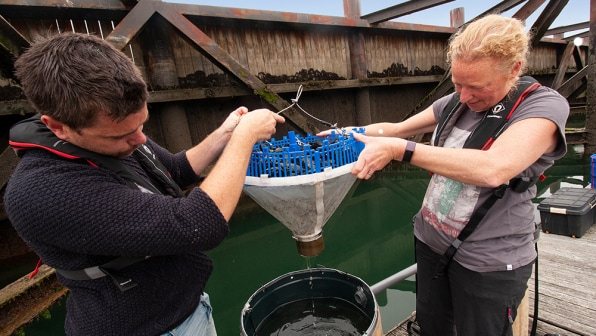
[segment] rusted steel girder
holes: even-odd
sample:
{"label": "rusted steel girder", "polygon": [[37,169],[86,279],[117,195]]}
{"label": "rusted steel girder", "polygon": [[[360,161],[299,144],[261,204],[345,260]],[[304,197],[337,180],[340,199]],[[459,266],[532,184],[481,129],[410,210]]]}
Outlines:
{"label": "rusted steel girder", "polygon": [[489,14],[502,13],[518,5],[527,0],[505,0],[503,1],[484,12],[477,16],[474,20],[480,18]]}
{"label": "rusted steel girder", "polygon": [[95,0],[78,0],[74,1],[58,0],[1,0],[0,5],[3,6],[11,5],[18,6],[43,7],[50,8],[70,8],[93,9],[118,9],[122,10],[129,9],[133,6],[128,6],[124,3],[131,1],[111,0],[103,0],[99,1]]}
{"label": "rusted steel girder", "polygon": [[[254,93],[262,98],[278,110],[285,109],[291,105],[272,90],[245,67],[239,63],[220,47],[206,34],[186,18],[171,5],[160,1],[146,0],[141,0],[115,28],[106,39],[110,43],[120,50],[124,48],[141,29],[151,16],[156,13],[160,15],[175,27],[188,39],[207,57],[219,67],[231,74],[252,89]],[[295,126],[300,132],[315,134],[320,131],[315,125],[311,123],[298,111],[293,108],[289,108],[282,115]]]}
{"label": "rusted steel girder", "polygon": [[545,36],[559,34],[571,31],[574,31],[584,29],[588,29],[590,28],[589,23],[589,21],[585,22],[584,22],[571,25],[563,26],[547,30],[545,33]]}
{"label": "rusted steel girder", "polygon": [[14,61],[30,44],[12,25],[1,16],[0,17],[0,72],[3,78],[8,78],[15,79],[14,74]]}
{"label": "rusted steel girder", "polygon": [[110,34],[106,37],[106,41],[112,44],[117,49],[121,50],[139,33],[142,28],[155,13],[154,4],[152,0],[142,0],[133,8],[130,11],[118,24]]}
{"label": "rusted steel girder", "polygon": [[560,87],[564,80],[565,75],[569,66],[569,62],[573,59],[574,50],[577,48],[572,40],[567,45],[565,49],[561,58],[557,72],[553,81],[550,87],[556,90]]}
{"label": "rusted steel girder", "polygon": [[585,38],[589,36],[590,32],[591,31],[585,31],[571,36],[565,37],[564,40],[569,41],[574,41],[574,39],[579,37],[581,38]]}
{"label": "rusted steel girder", "polygon": [[587,83],[587,79],[586,77],[588,73],[588,67],[584,67],[576,73],[568,80],[564,83],[555,89],[560,93],[560,94],[569,100],[571,96],[577,95],[578,90],[583,91],[586,89]]}
{"label": "rusted steel girder", "polygon": [[[95,0],[70,1],[62,0],[0,0],[0,10],[4,8],[21,12],[25,11],[28,16],[37,17],[42,19],[51,16],[73,19],[96,19],[120,21],[132,7],[133,0],[103,0],[99,1]],[[188,17],[208,17],[234,19],[262,21],[343,27],[354,27],[369,28],[370,24],[365,20],[359,18],[272,11],[220,7],[189,4],[168,3],[182,15]],[[452,34],[454,28],[429,25],[397,22],[385,22],[377,25],[378,28]]]}
{"label": "rusted steel girder", "polygon": [[534,24],[531,28],[531,30],[534,34],[531,44],[532,48],[536,47],[540,40],[553,22],[561,12],[562,10],[567,4],[569,0],[550,0],[545,8]]}
{"label": "rusted steel girder", "polygon": [[512,17],[521,20],[525,22],[531,14],[535,12],[546,0],[530,0],[524,4]]}
{"label": "rusted steel girder", "polygon": [[433,7],[450,2],[455,0],[418,0],[414,1],[412,0],[388,8],[365,15],[360,18],[366,20],[371,24],[375,24],[393,19],[420,11],[429,8]]}

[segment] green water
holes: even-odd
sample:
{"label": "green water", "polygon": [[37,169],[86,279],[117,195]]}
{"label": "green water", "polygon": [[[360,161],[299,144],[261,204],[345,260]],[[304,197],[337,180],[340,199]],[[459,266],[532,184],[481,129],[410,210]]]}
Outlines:
{"label": "green water", "polygon": [[[235,336],[240,334],[240,315],[242,308],[252,294],[268,282],[286,273],[311,267],[323,266],[340,270],[358,277],[371,286],[414,263],[411,219],[419,208],[429,180],[429,172],[404,165],[376,173],[372,180],[357,182],[341,205],[324,227],[325,250],[319,255],[308,260],[297,253],[296,245],[288,229],[250,200],[244,200],[230,222],[231,232],[228,238],[219,246],[207,254],[214,260],[214,272],[209,281],[206,290],[210,295],[216,327],[220,336]],[[590,163],[580,159],[583,146],[570,146],[569,154],[546,172],[547,180],[539,184],[536,203],[563,186],[588,186],[590,182]],[[383,330],[387,331],[403,320],[415,310],[415,283],[412,277],[377,295]],[[25,329],[25,336],[63,335],[64,304],[50,308],[51,319],[34,323]]]}

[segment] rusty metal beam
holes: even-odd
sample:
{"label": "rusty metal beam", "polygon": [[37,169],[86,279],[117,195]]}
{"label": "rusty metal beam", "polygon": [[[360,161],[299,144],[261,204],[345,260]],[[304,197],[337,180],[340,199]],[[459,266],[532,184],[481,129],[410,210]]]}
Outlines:
{"label": "rusty metal beam", "polygon": [[584,79],[581,84],[581,85],[577,87],[577,89],[570,94],[567,98],[570,104],[575,103],[573,102],[579,101],[579,104],[583,104],[584,105],[584,109],[586,108],[585,104],[585,95],[587,88],[587,81],[588,80]]}
{"label": "rusty metal beam", "polygon": [[[248,20],[264,21],[295,24],[320,25],[344,27],[351,27],[370,28],[371,26],[368,21],[352,17],[347,17],[325,16],[321,15],[257,10],[208,6],[181,4],[176,4],[172,4],[181,14],[190,18],[195,17],[209,17]],[[453,28],[421,24],[417,24],[397,22],[384,22],[375,26],[378,28],[398,30],[452,34],[457,30]]]}
{"label": "rusty metal beam", "polygon": [[0,37],[2,45],[5,48],[11,53],[16,56],[20,55],[22,51],[30,46],[30,42],[24,37],[2,16],[0,16]]}
{"label": "rusty metal beam", "polygon": [[411,0],[376,12],[375,12],[362,16],[360,18],[367,21],[371,24],[376,24],[420,11],[429,8],[444,4],[454,0]]}
{"label": "rusty metal beam", "polygon": [[[405,85],[435,83],[439,83],[444,76],[439,75],[431,75],[427,76],[397,77],[374,78],[343,80],[310,81],[302,87],[304,92],[312,91],[331,90],[358,89],[368,87],[386,87],[398,85]],[[234,86],[230,87],[216,87],[185,89],[174,89],[154,91],[149,92],[148,103],[158,103],[178,101],[184,101],[219,98],[225,98],[254,95],[254,91],[244,86]],[[11,100],[9,101],[0,101],[0,116],[11,115],[23,115],[37,113],[27,100]],[[277,93],[282,93],[295,94],[303,83],[284,83],[282,84],[269,84],[270,89]]]}
{"label": "rusty metal beam", "polygon": [[589,29],[589,22],[582,22],[584,23],[579,23],[571,25],[563,26],[547,30],[544,35],[546,36],[559,34],[571,31],[579,30],[584,29]]}
{"label": "rusty metal beam", "polygon": [[564,40],[568,41],[572,41],[576,38],[579,37],[584,38],[589,36],[590,34],[590,30],[572,35],[564,38]]}
{"label": "rusty metal beam", "polygon": [[489,14],[499,14],[504,12],[518,5],[527,0],[506,0],[492,7],[486,11],[482,13],[472,20],[471,21],[478,19]]}
{"label": "rusty metal beam", "polygon": [[127,6],[121,2],[116,0],[103,0],[99,1],[95,0],[70,1],[64,0],[60,1],[52,0],[45,1],[37,0],[14,1],[10,0],[0,0],[0,14],[9,17],[18,17],[43,20],[48,18],[68,20],[68,19],[87,20],[120,21],[133,6]]}
{"label": "rusty metal beam", "polygon": [[586,66],[576,73],[568,80],[556,89],[563,97],[569,98],[575,92],[585,83],[587,83],[587,78],[589,67],[590,66]]}
{"label": "rusty metal beam", "polygon": [[14,74],[14,61],[30,44],[4,17],[0,15],[0,73],[4,79],[5,78],[15,79]]}
{"label": "rusty metal beam", "polygon": [[112,44],[117,49],[121,50],[136,36],[151,17],[155,14],[154,1],[152,0],[141,0],[118,24],[112,32],[106,37],[106,41]]}
{"label": "rusty metal beam", "polygon": [[[49,16],[67,19],[95,19],[120,21],[132,7],[128,5],[131,1],[122,2],[118,0],[89,0],[75,1],[53,0],[0,0],[0,14],[9,12],[13,13],[18,12],[20,16],[43,19]],[[214,18],[247,20],[296,24],[370,28],[370,24],[367,21],[355,18],[319,15],[234,8],[187,4],[168,3],[184,16],[191,18],[201,18],[210,17]],[[378,28],[451,34],[456,31],[453,28],[429,25],[394,22],[386,22],[379,25]]]}
{"label": "rusty metal beam", "polygon": [[0,6],[10,6],[33,7],[60,8],[69,9],[69,8],[92,9],[118,9],[120,10],[129,9],[133,6],[126,5],[123,1],[117,0],[103,0],[99,1],[95,0],[79,0],[75,1],[55,0],[0,0]]}
{"label": "rusty metal beam", "polygon": [[530,0],[524,4],[512,17],[521,20],[525,22],[529,16],[533,14],[546,0]]}
{"label": "rusty metal beam", "polygon": [[576,47],[573,42],[569,42],[566,47],[564,51],[560,62],[554,79],[550,87],[556,90],[559,88],[563,81],[569,65],[570,60],[573,58],[573,52]]}
{"label": "rusty metal beam", "polygon": [[549,2],[534,24],[530,30],[534,33],[531,43],[532,48],[536,47],[538,43],[553,22],[561,12],[562,10],[567,4],[569,0],[550,0]]}
{"label": "rusty metal beam", "polygon": [[[221,68],[226,70],[253,90],[255,94],[262,98],[278,110],[282,110],[291,105],[276,93],[253,74],[248,69],[238,62],[226,52],[214,41],[185,17],[168,4],[160,2],[155,2],[154,5],[158,13],[168,21],[175,27],[195,45],[212,61]],[[282,115],[302,132],[314,134],[319,132],[319,129],[310,122],[296,109],[290,108]]]}

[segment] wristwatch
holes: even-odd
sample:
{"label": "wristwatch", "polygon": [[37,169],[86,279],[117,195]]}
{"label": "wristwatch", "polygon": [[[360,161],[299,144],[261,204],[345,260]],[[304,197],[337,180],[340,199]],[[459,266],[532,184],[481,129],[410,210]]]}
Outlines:
{"label": "wristwatch", "polygon": [[408,139],[403,157],[401,161],[409,163],[410,161],[416,146],[416,142],[410,141]]}

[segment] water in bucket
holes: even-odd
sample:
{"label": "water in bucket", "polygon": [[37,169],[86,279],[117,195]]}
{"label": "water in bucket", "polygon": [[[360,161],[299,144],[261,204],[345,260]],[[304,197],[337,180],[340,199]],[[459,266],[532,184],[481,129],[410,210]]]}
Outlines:
{"label": "water in bucket", "polygon": [[374,295],[369,286],[360,279],[347,273],[327,268],[297,271],[283,275],[265,285],[252,295],[245,305],[241,315],[241,331],[244,336],[269,336],[273,335],[286,336],[317,336],[321,335],[336,336],[353,336],[362,335],[379,336],[383,335],[378,306]]}
{"label": "water in bucket", "polygon": [[308,335],[345,336],[356,336],[363,335],[370,325],[370,319],[350,303],[339,299],[331,298],[323,299],[307,299],[290,303],[279,307],[260,324],[256,332],[257,335],[274,335],[285,336]]}

